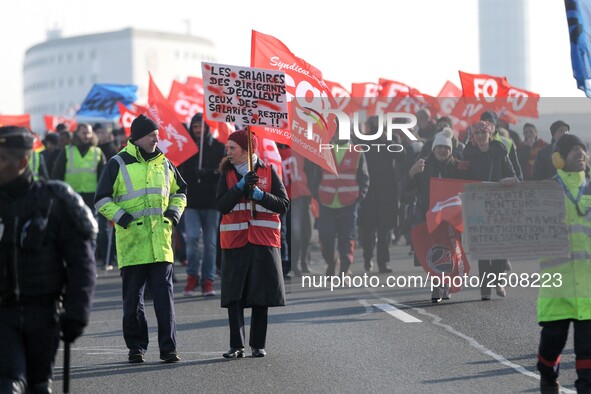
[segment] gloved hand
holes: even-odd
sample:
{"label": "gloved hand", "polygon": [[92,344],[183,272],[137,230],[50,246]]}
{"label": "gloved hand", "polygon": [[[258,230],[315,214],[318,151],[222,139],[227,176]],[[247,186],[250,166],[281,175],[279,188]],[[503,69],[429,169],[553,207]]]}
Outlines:
{"label": "gloved hand", "polygon": [[60,318],[61,334],[62,332],[61,339],[70,343],[74,342],[78,337],[82,335],[85,325],[77,321],[67,318],[61,314]]}
{"label": "gloved hand", "polygon": [[255,185],[258,181],[259,180],[259,176],[253,171],[249,171],[243,178],[247,186],[251,186]]}
{"label": "gloved hand", "polygon": [[133,216],[128,213],[124,213],[121,217],[117,222],[118,225],[124,228],[128,228],[126,227],[134,220]]}
{"label": "gloved hand", "polygon": [[235,186],[238,190],[243,191],[245,185],[246,179],[244,176]]}
{"label": "gloved hand", "polygon": [[176,227],[178,223],[177,217],[174,211],[170,210],[166,210],[163,215],[170,220],[173,225],[174,226]]}
{"label": "gloved hand", "polygon": [[256,186],[255,186],[251,194],[251,199],[255,201],[260,201],[264,198],[265,192],[261,190]]}

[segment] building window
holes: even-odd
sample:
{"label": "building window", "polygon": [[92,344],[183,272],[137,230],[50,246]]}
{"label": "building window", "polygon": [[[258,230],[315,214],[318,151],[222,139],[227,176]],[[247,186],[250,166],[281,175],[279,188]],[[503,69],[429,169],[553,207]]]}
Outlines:
{"label": "building window", "polygon": [[90,59],[94,59],[96,55],[95,49],[91,49],[89,55]]}
{"label": "building window", "polygon": [[63,54],[59,54],[57,58],[57,63],[60,64],[62,63],[63,59]]}
{"label": "building window", "polygon": [[68,80],[68,86],[73,86],[74,82],[74,78],[73,77],[69,77]]}
{"label": "building window", "polygon": [[78,81],[78,85],[83,85],[84,83],[84,76],[79,76]]}
{"label": "building window", "polygon": [[84,53],[83,51],[79,51],[78,54],[78,61],[80,61],[80,62],[84,60]]}
{"label": "building window", "polygon": [[67,63],[73,62],[72,61],[72,57],[73,57],[71,53],[68,53],[66,59],[67,59]]}

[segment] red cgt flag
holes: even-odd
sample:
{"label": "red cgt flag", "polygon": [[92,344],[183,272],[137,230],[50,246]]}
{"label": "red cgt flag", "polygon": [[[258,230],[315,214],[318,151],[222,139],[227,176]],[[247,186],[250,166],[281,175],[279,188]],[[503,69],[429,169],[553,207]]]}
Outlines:
{"label": "red cgt flag", "polygon": [[[253,30],[251,46],[251,67],[284,71],[286,76],[286,86],[288,101],[296,98],[290,107],[290,120],[291,130],[283,130],[266,127],[250,127],[256,134],[280,143],[290,145],[296,152],[329,171],[337,173],[331,149],[320,149],[321,144],[329,143],[335,131],[335,127],[330,127],[326,121],[320,122],[318,116],[323,109],[338,108],[332,96],[328,87],[322,78],[322,73],[304,60],[296,56],[279,40],[272,36],[260,33]],[[312,124],[313,136],[311,140],[307,138],[308,124]]]}
{"label": "red cgt flag", "polygon": [[342,111],[348,114],[352,114],[363,109],[361,103],[359,99],[352,98],[352,94],[340,84],[336,82],[325,80],[326,85],[329,87],[331,94],[335,100],[337,104],[337,108]]}
{"label": "red cgt flag", "polygon": [[429,233],[433,233],[440,225],[444,221],[450,224],[460,232],[464,231],[462,215],[462,208],[460,196],[464,189],[464,184],[469,183],[478,183],[478,181],[471,181],[455,179],[437,178],[430,178],[430,208],[426,215],[426,223]]}
{"label": "red cgt flag", "polygon": [[438,227],[434,233],[430,233],[425,222],[412,228],[411,233],[412,242],[414,251],[417,258],[426,272],[432,276],[443,277],[443,275],[451,279],[449,292],[457,292],[461,290],[461,286],[454,286],[453,278],[462,277],[469,274],[470,270],[470,266],[463,249],[461,243],[460,233],[451,225],[446,224]]}
{"label": "red cgt flag", "polygon": [[178,166],[190,157],[197,153],[198,149],[185,128],[177,118],[174,110],[162,94],[155,84],[150,74],[148,98],[148,116],[154,120],[158,125],[160,133],[160,142],[158,146],[167,157],[176,166]]}
{"label": "red cgt flag", "polygon": [[176,114],[179,120],[185,124],[189,125],[192,117],[197,113],[204,113],[204,96],[187,84],[183,84],[175,80],[172,83],[168,99]]}
{"label": "red cgt flag", "polygon": [[120,114],[120,123],[124,130],[126,136],[129,138],[131,134],[130,128],[132,123],[135,118],[141,114],[147,114],[147,109],[143,107],[138,111],[131,110],[126,107],[122,102],[117,102]]}

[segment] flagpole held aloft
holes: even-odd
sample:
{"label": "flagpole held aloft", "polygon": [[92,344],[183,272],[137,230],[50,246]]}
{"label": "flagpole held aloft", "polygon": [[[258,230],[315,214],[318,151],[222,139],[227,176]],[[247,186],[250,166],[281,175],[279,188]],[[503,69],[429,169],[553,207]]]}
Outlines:
{"label": "flagpole held aloft", "polygon": [[[252,157],[253,153],[252,144],[252,134],[250,128],[250,126],[246,126],[247,136],[247,144],[248,168],[248,172],[253,171],[254,165]],[[254,217],[255,206],[254,201],[250,200],[250,208],[252,217]]]}

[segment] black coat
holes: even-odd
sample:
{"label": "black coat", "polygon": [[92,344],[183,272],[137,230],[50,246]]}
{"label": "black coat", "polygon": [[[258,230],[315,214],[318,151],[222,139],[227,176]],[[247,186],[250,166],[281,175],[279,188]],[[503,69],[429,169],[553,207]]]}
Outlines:
{"label": "black coat", "polygon": [[[263,306],[283,306],[285,302],[285,292],[283,278],[282,265],[279,248],[249,244],[243,247],[234,249],[222,249],[221,284],[221,307],[227,307],[236,302],[240,302],[242,307]],[[216,197],[216,207],[224,215],[229,213],[239,201],[244,193],[235,187],[228,190],[226,179],[226,171],[235,171],[238,181],[242,178],[235,170],[232,164],[226,161],[222,164],[222,175],[219,180]],[[258,204],[269,210],[281,214],[286,212],[290,204],[284,184],[271,166],[272,177],[271,190]],[[267,166],[261,160],[255,164],[255,171],[260,166]]]}
{"label": "black coat", "polygon": [[490,142],[489,150],[485,152],[480,151],[478,147],[470,142],[466,146],[463,152],[463,160],[468,161],[469,165],[466,175],[466,179],[484,181],[497,182],[504,178],[515,176],[515,172],[508,156],[508,153],[503,143],[494,140]]}
{"label": "black coat", "polygon": [[358,213],[358,226],[365,228],[370,228],[391,229],[395,227],[398,221],[398,203],[399,181],[396,169],[396,161],[403,162],[404,152],[390,152],[386,149],[380,149],[379,153],[376,149],[364,153],[369,177],[369,186],[365,198],[361,200]]}
{"label": "black coat", "polygon": [[94,255],[91,240],[96,234],[96,225],[80,197],[63,183],[32,182],[30,170],[24,175],[7,184],[0,186],[0,222],[3,229],[0,239],[0,304],[10,305],[16,301],[17,294],[22,302],[33,303],[38,300],[45,305],[46,300],[57,299],[60,294],[64,297],[65,316],[85,326],[88,322],[93,291],[96,279]]}
{"label": "black coat", "polygon": [[[219,166],[221,161],[225,155],[225,147],[207,132],[204,136],[204,144],[201,152],[202,158],[202,166],[199,170],[199,153],[192,156],[186,161],[177,168],[187,184],[187,208],[196,209],[216,209],[216,191],[220,177]],[[196,143],[199,145],[200,141],[197,139]]]}
{"label": "black coat", "polygon": [[546,180],[551,178],[556,174],[556,170],[552,162],[553,144],[549,144],[540,150],[538,154],[534,163],[533,176],[533,180]]}

